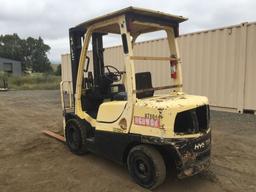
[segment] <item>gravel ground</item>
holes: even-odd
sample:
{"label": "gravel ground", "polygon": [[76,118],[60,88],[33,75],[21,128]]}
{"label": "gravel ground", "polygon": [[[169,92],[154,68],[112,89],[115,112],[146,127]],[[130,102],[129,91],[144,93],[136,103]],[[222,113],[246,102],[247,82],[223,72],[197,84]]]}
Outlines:
{"label": "gravel ground", "polygon": [[[147,191],[133,183],[130,178],[126,169],[110,161],[92,154],[80,157],[74,155],[69,152],[66,146],[62,143],[43,135],[40,131],[47,129],[58,131],[62,129],[61,110],[58,91],[11,91],[7,92],[0,92],[0,191],[3,192],[55,191],[112,191],[122,192],[129,191]],[[196,176],[182,180],[171,177],[167,178],[165,183],[154,191],[188,191],[192,192],[235,191],[256,191],[256,116],[252,115],[245,115],[212,111],[211,122],[213,140],[212,147],[212,162],[210,170]]]}

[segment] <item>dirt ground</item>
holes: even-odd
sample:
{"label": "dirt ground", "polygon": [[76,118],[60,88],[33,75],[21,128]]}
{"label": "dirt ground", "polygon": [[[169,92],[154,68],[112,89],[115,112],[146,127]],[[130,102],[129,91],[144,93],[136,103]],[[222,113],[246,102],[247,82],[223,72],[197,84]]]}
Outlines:
{"label": "dirt ground", "polygon": [[[61,110],[58,91],[10,91],[8,92],[0,92],[0,191],[4,192],[55,191],[68,192],[93,191],[102,191],[121,192],[131,191],[135,192],[142,191],[147,191],[132,182],[126,169],[110,161],[94,155],[90,154],[81,157],[71,154],[64,144],[53,139],[45,136],[40,132],[45,129],[56,131],[62,129]],[[225,191],[256,191],[256,116],[252,115],[244,115],[212,111],[211,123],[213,138],[212,163],[209,171],[193,177],[181,180],[171,177],[167,178],[164,184],[154,191],[206,192]]]}

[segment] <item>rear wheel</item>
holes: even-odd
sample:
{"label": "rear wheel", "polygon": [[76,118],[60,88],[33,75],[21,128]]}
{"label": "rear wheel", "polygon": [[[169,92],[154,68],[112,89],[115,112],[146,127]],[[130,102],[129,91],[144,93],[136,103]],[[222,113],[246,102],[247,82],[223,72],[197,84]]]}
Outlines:
{"label": "rear wheel", "polygon": [[67,121],[65,131],[66,141],[68,148],[69,146],[70,151],[74,153],[74,154],[81,155],[85,154],[88,151],[86,145],[87,132],[86,128],[79,120],[75,119],[71,119]]}
{"label": "rear wheel", "polygon": [[128,169],[131,176],[135,181],[137,183],[143,187],[149,189],[153,189],[155,188],[164,182],[166,175],[166,168],[165,163],[162,156],[161,155],[154,147],[146,145],[139,145],[135,147],[129,152],[129,154],[127,160]]}

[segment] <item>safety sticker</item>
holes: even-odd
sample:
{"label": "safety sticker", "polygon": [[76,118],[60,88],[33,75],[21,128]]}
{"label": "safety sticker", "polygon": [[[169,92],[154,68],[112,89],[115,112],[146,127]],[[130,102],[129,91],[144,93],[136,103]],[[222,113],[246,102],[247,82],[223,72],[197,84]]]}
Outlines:
{"label": "safety sticker", "polygon": [[134,124],[136,125],[147,126],[156,128],[160,128],[160,119],[143,117],[135,116],[134,117]]}

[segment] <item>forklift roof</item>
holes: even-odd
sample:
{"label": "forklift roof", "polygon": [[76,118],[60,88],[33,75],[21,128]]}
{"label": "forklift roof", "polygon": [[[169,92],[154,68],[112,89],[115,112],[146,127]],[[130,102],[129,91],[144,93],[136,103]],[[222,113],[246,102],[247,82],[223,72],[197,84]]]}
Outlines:
{"label": "forklift roof", "polygon": [[[167,14],[162,12],[145,9],[133,7],[128,7],[102,16],[89,20],[80,24],[73,28],[73,30],[83,32],[85,32],[88,27],[99,22],[105,21],[105,20],[114,18],[121,15],[125,15],[125,16],[134,20],[144,21],[148,22],[157,23],[164,25],[169,25],[174,27],[177,28],[179,23],[180,23],[187,20],[187,18],[170,14]],[[147,32],[154,31],[147,28],[141,30],[140,28],[140,32]],[[118,31],[114,30],[114,28],[113,27],[111,31],[104,31],[106,32],[119,33]]]}

